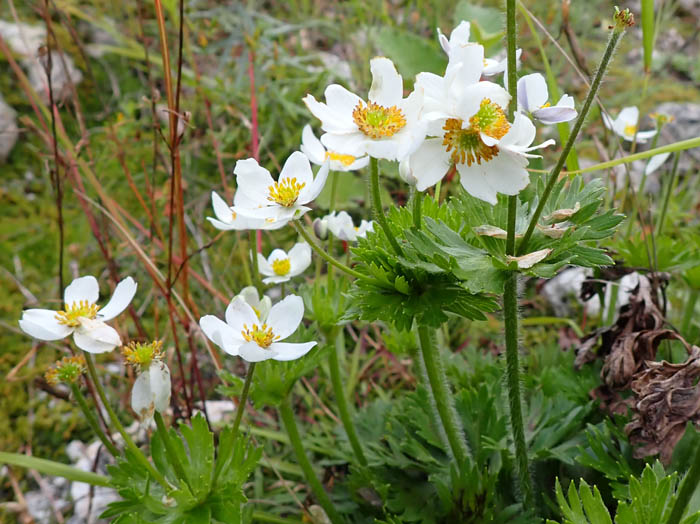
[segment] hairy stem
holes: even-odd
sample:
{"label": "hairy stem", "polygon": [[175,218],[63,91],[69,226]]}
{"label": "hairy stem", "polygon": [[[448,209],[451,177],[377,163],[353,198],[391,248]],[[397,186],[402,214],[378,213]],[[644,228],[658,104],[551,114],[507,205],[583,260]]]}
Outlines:
{"label": "hairy stem", "polygon": [[357,460],[363,466],[367,466],[367,461],[354,424],[350,412],[350,408],[348,400],[344,390],[340,369],[339,358],[340,351],[344,348],[345,344],[344,329],[341,327],[334,329],[338,333],[333,333],[335,346],[330,352],[329,363],[332,384],[340,418]]}
{"label": "hairy stem", "polygon": [[169,432],[165,426],[162,416],[159,411],[154,411],[154,419],[164,445],[166,453],[168,456],[169,461],[173,467],[179,479],[183,481],[190,492],[193,493],[192,487],[190,485],[189,480],[182,464],[180,461],[171,441]]}
{"label": "hairy stem", "polygon": [[397,255],[402,256],[403,252],[399,244],[390,228],[382,207],[380,191],[379,179],[378,160],[373,157],[370,160],[370,173],[368,181],[371,202],[375,219],[380,225],[388,239],[390,244]]}
{"label": "hairy stem", "polygon": [[576,140],[591,107],[616,48],[625,31],[616,29],[612,31],[606,48],[604,52],[588,93],[567,141],[554,167],[550,173],[546,186],[534,214],[529,223],[526,232],[518,246],[517,255],[523,255],[546,203],[558,179],[559,175]]}
{"label": "hairy stem", "polygon": [[107,437],[100,426],[94,414],[88,405],[77,384],[71,384],[72,393],[84,415],[89,426],[112,456],[116,458],[121,455],[116,447]]}
{"label": "hairy stem", "polygon": [[318,479],[306,454],[304,448],[294,415],[289,396],[287,396],[281,403],[279,407],[279,413],[295,453],[298,462],[304,473],[306,480],[319,503],[325,511],[330,520],[334,524],[340,524],[344,522],[340,515],[337,511],[321,483]]}
{"label": "hairy stem", "polygon": [[422,228],[421,227],[422,219],[422,211],[421,207],[422,205],[423,193],[414,188],[413,191],[413,204],[412,213],[414,226],[418,229]]}
{"label": "hairy stem", "polygon": [[140,449],[136,445],[124,428],[116,414],[109,403],[103,388],[102,387],[91,355],[85,352],[84,355],[87,365],[89,375],[108,414],[113,424],[124,440],[127,447],[133,453],[135,457],[146,469],[149,473],[167,492],[171,492],[171,487],[161,473],[157,471]]}
{"label": "hairy stem", "polygon": [[248,396],[250,387],[256,364],[255,362],[249,363],[249,365],[245,380],[243,389],[237,405],[233,428],[234,439],[238,437],[238,432],[244,410],[247,403]]}
{"label": "hairy stem", "polygon": [[[339,176],[338,172],[330,172],[331,180],[331,192],[330,197],[329,210],[331,213],[335,211],[335,207],[337,192],[337,188]],[[328,253],[332,255],[333,254],[334,240],[334,236],[329,230],[328,239]],[[328,276],[332,279],[334,271],[334,266],[329,264],[328,269]]]}
{"label": "hairy stem", "polygon": [[469,451],[457,418],[447,380],[438,349],[435,344],[433,335],[428,327],[420,326],[418,330],[418,337],[429,383],[437,411],[448,441],[449,446],[459,468],[463,467],[469,455]]}

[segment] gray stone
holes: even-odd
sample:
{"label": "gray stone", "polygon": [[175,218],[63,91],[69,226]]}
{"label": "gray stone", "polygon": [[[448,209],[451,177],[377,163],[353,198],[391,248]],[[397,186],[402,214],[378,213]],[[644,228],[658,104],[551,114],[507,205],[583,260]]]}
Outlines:
{"label": "gray stone", "polygon": [[[692,103],[668,102],[660,105],[654,109],[654,112],[672,116],[674,120],[663,127],[659,143],[660,145],[693,138],[700,137],[700,104]],[[700,163],[700,148],[695,148],[684,151],[679,162],[679,169],[682,171],[692,169],[694,164]]]}
{"label": "gray stone", "polygon": [[13,108],[6,104],[0,96],[0,162],[4,162],[18,140],[19,134],[19,129],[17,125],[17,115]]}
{"label": "gray stone", "polygon": [[[62,100],[70,96],[71,92],[70,83],[76,86],[81,82],[83,77],[81,71],[77,69],[71,57],[62,53],[54,52],[52,56],[51,81],[54,101]],[[40,57],[24,60],[23,64],[28,71],[28,78],[33,88],[42,98],[45,103],[49,103],[48,78],[46,72],[47,70],[48,58],[47,54]]]}

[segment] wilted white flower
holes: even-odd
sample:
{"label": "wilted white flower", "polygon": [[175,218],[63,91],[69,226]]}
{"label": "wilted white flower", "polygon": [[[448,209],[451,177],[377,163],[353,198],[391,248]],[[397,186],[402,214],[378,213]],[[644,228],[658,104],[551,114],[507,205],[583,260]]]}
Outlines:
{"label": "wilted white flower", "polygon": [[243,288],[237,296],[241,297],[254,311],[260,320],[264,322],[268,315],[271,308],[271,299],[266,295],[260,296],[256,287],[254,286],[250,286]]}
{"label": "wilted white flower", "polygon": [[171,378],[169,370],[167,366],[163,361],[155,360],[142,372],[137,377],[133,385],[131,399],[132,410],[137,414],[142,422],[150,420],[153,416],[155,411],[161,413],[165,413],[170,403],[171,391]]}
{"label": "wilted white flower", "polygon": [[575,118],[578,114],[574,107],[574,100],[571,96],[564,94],[556,105],[551,106],[548,101],[548,90],[546,82],[543,76],[538,73],[522,76],[518,81],[517,88],[518,106],[519,110],[530,114],[536,119],[545,124],[553,124],[570,121]]}
{"label": "wilted white flower", "polygon": [[137,285],[131,277],[124,278],[116,287],[113,296],[102,309],[96,305],[99,295],[99,287],[96,279],[92,275],[74,279],[64,290],[65,309],[58,311],[39,309],[25,310],[19,323],[20,328],[26,333],[35,338],[47,341],[59,340],[73,334],[73,340],[78,348],[91,353],[102,353],[110,351],[122,343],[116,330],[104,323],[114,318],[127,308],[136,293]]}
{"label": "wilted white flower", "polygon": [[274,181],[268,170],[260,166],[256,160],[251,158],[237,162],[233,172],[237,177],[238,190],[246,200],[233,206],[233,212],[249,218],[262,219],[270,225],[284,225],[290,220],[299,218],[311,209],[305,205],[312,201],[321,193],[329,172],[329,162],[324,163],[314,178],[309,160],[302,152],[293,152],[283,166],[278,180]]}
{"label": "wilted white flower", "polygon": [[369,162],[369,156],[365,156],[358,158],[354,156],[335,152],[326,149],[319,139],[315,135],[310,125],[307,124],[303,129],[302,136],[302,143],[300,149],[309,159],[313,163],[319,165],[323,165],[327,159],[330,163],[330,170],[335,171],[354,171],[366,167]]}
{"label": "wilted white flower", "polygon": [[368,231],[373,231],[373,222],[365,220],[361,221],[359,226],[355,226],[351,217],[345,210],[338,213],[333,212],[325,217],[328,229],[335,237],[345,241],[353,242],[360,238],[365,238]]}
{"label": "wilted white flower", "polygon": [[281,249],[274,249],[267,259],[261,254],[257,253],[259,272],[267,277],[263,279],[263,283],[268,284],[280,283],[289,281],[293,277],[299,275],[308,268],[311,262],[311,247],[306,243],[296,243],[288,253]]}
{"label": "wilted white flower", "polygon": [[282,361],[294,360],[308,353],[318,342],[314,341],[303,343],[287,343],[281,342],[295,332],[302,320],[304,312],[303,300],[299,296],[290,295],[272,307],[266,321],[261,322],[252,308],[240,297],[235,297],[226,309],[225,322],[212,315],[208,315],[200,319],[200,326],[207,337],[229,354],[240,357],[249,362],[255,362],[271,359]]}
{"label": "wilted white flower", "polygon": [[373,79],[367,102],[338,84],[332,84],[325,89],[325,103],[319,102],[309,93],[303,100],[313,115],[321,120],[325,134],[321,136],[321,141],[329,150],[356,157],[367,155],[377,158],[391,160],[399,160],[411,152],[425,136],[423,123],[419,119],[422,102],[421,90],[416,90],[407,97],[403,99],[403,81],[391,60],[383,57],[376,57],[369,62]]}
{"label": "wilted white flower", "polygon": [[612,120],[606,113],[602,114],[604,124],[615,133],[627,141],[635,141],[635,135],[637,143],[645,143],[650,138],[657,134],[657,130],[638,131],[639,111],[637,107],[633,106],[623,108],[616,119]]}
{"label": "wilted white flower", "polygon": [[[262,218],[252,218],[243,216],[233,211],[233,207],[227,205],[223,198],[219,196],[216,192],[212,191],[212,205],[216,218],[206,217],[215,228],[222,230],[247,230],[254,229],[271,230],[278,229],[284,226],[286,222],[275,222],[271,223]],[[255,207],[240,190],[234,196],[234,206],[249,207]]]}

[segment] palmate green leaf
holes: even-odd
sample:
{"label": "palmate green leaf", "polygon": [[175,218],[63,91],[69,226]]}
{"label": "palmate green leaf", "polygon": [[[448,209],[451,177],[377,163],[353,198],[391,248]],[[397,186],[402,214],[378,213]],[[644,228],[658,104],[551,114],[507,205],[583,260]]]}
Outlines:
{"label": "palmate green leaf", "polygon": [[[612,520],[599,491],[595,485],[592,490],[585,480],[581,479],[579,488],[580,494],[580,498],[573,481],[571,481],[566,497],[564,493],[557,477],[555,487],[555,491],[557,502],[564,518],[561,522],[563,524],[612,524]],[[554,521],[547,520],[548,523],[555,524]]]}
{"label": "palmate green leaf", "polygon": [[[200,414],[192,419],[192,426],[181,426],[179,433],[172,429],[165,434],[155,431],[151,440],[151,451],[154,463],[174,488],[166,494],[160,485],[151,480],[139,462],[127,450],[125,457],[109,468],[112,482],[123,500],[110,504],[100,517],[105,518],[116,518],[115,522],[179,523],[186,524],[241,524],[241,509],[246,500],[242,488],[261,456],[261,449],[251,448],[246,439],[239,438],[234,441],[231,428],[222,431],[218,451],[214,444],[214,435],[209,431],[205,418]],[[179,478],[171,460],[178,460],[187,479]],[[164,442],[166,438],[171,441],[174,457],[166,453]]]}

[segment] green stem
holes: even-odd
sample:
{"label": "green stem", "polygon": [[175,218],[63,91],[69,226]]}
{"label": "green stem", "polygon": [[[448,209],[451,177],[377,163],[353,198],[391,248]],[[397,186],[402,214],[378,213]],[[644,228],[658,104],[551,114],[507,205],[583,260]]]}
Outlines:
{"label": "green stem", "polygon": [[370,160],[370,173],[368,183],[371,201],[375,219],[380,225],[393,249],[397,255],[402,256],[403,252],[398,242],[392,232],[382,208],[379,180],[378,160],[373,157]]}
{"label": "green stem", "polygon": [[334,524],[339,524],[344,522],[340,515],[337,511],[321,483],[318,479],[306,455],[296,422],[289,397],[288,395],[282,401],[279,407],[279,412],[293,448],[298,462],[304,473],[306,480],[320,505],[325,511],[330,520]]}
{"label": "green stem", "polygon": [[341,421],[349,440],[354,453],[358,462],[363,466],[367,466],[367,461],[365,456],[350,413],[350,408],[348,400],[344,390],[339,361],[339,354],[345,346],[344,329],[341,327],[335,329],[334,337],[335,347],[330,351],[329,364],[332,384]]}
{"label": "green stem", "polygon": [[162,485],[166,492],[170,492],[171,488],[163,475],[157,471],[140,449],[138,448],[124,428],[116,414],[109,403],[101,384],[94,363],[90,354],[86,352],[83,352],[88,369],[88,372],[102,403],[108,414],[112,423],[120,434],[124,440],[125,444],[137,459],[157,482]]}
{"label": "green stem", "polygon": [[184,483],[192,495],[193,491],[186,473],[182,464],[180,461],[171,441],[170,435],[165,425],[161,414],[156,410],[154,413],[154,418],[158,431],[159,432],[171,465],[172,465],[179,479],[184,482]]}
{"label": "green stem", "polygon": [[413,189],[413,204],[412,213],[414,226],[418,229],[422,228],[421,227],[422,219],[422,205],[423,193],[414,188]]}
{"label": "green stem", "polygon": [[253,522],[265,522],[275,524],[303,524],[302,521],[290,519],[261,511],[257,510],[252,512]]}
{"label": "green stem", "polygon": [[555,165],[550,174],[545,188],[534,214],[531,219],[525,234],[518,246],[517,255],[523,255],[546,203],[558,179],[559,175],[576,140],[598,91],[611,59],[624,31],[616,28],[612,31],[607,45],[581,110],[567,141]]}
{"label": "green stem", "polygon": [[238,431],[247,402],[249,391],[256,364],[255,362],[251,362],[248,368],[242,392],[238,401],[233,427],[233,438],[236,439],[238,435]]}
{"label": "green stem", "polygon": [[7,464],[28,469],[33,469],[44,474],[57,477],[61,477],[76,482],[81,482],[96,486],[111,487],[110,479],[105,476],[82,470],[77,468],[53,461],[25,455],[17,453],[4,452],[0,451],[0,464]]}
{"label": "green stem", "polygon": [[297,221],[290,221],[290,223],[300,236],[316,251],[318,255],[331,265],[332,265],[351,276],[366,281],[375,285],[382,285],[374,279],[356,271],[338,261],[328,254]]}
{"label": "green stem", "polygon": [[119,451],[102,430],[96,418],[88,405],[77,384],[71,383],[71,389],[72,393],[84,415],[89,426],[112,456],[116,458],[121,455]]}
{"label": "green stem", "polygon": [[533,501],[533,495],[528,463],[527,449],[525,438],[520,389],[518,334],[518,307],[517,294],[518,272],[511,272],[506,279],[504,291],[504,314],[506,357],[506,377],[512,436],[514,441],[517,469],[522,498],[526,507],[532,507]]}
{"label": "green stem", "polygon": [[685,336],[689,336],[689,331],[692,319],[694,315],[695,307],[700,296],[700,290],[696,289],[691,289],[685,307],[683,318],[681,324],[681,328],[680,332]]}
{"label": "green stem", "polygon": [[666,215],[671,196],[674,192],[677,179],[677,175],[680,153],[676,153],[674,156],[674,160],[668,185],[665,195],[661,211],[658,219],[656,231],[657,236],[661,236],[663,229]]}
{"label": "green stem", "polygon": [[665,524],[679,524],[684,513],[696,488],[700,482],[700,447],[696,452],[694,460],[685,476],[681,482],[673,508],[669,518]]}
{"label": "green stem", "polygon": [[428,327],[418,326],[418,333],[419,341],[427,376],[439,417],[446,435],[452,454],[457,462],[458,468],[463,468],[468,460],[469,452],[463,433],[458,422],[447,380],[438,349],[435,344],[433,335]]}

